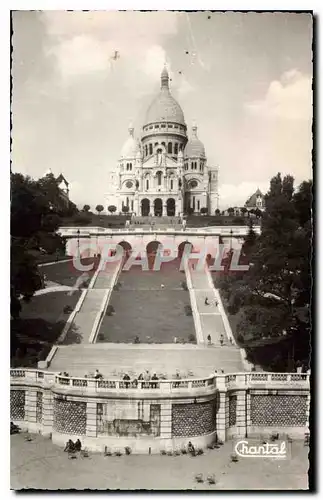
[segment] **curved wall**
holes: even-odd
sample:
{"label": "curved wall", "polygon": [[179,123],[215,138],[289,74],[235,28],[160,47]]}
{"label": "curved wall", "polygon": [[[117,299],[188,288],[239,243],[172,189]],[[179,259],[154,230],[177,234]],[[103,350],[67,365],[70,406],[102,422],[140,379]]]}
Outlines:
{"label": "curved wall", "polygon": [[115,451],[130,446],[134,453],[158,453],[162,450],[177,449],[187,445],[189,439],[197,447],[205,447],[214,440],[216,433],[221,440],[237,436],[243,437],[278,431],[297,437],[303,436],[308,427],[309,403],[309,374],[277,374],[255,373],[222,375],[200,379],[190,379],[135,383],[116,380],[99,380],[62,377],[53,373],[36,370],[12,369],[11,374],[11,419],[24,430],[50,435],[55,443],[63,446],[67,440],[80,438],[84,446],[91,450],[102,451],[107,447]]}

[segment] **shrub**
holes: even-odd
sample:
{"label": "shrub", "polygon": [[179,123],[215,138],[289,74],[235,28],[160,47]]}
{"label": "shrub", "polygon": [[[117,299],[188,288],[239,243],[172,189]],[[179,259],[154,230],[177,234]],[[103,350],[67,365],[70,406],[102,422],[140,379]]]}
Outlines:
{"label": "shrub", "polygon": [[185,305],[184,309],[185,311],[186,316],[192,316],[192,310],[190,305]]}
{"label": "shrub", "polygon": [[118,451],[115,452],[114,455],[119,457],[122,456],[122,452],[118,450]]}
{"label": "shrub", "polygon": [[130,455],[132,451],[130,447],[128,446],[126,447],[125,448],[125,453],[126,455]]}
{"label": "shrub", "polygon": [[181,284],[182,289],[186,291],[188,290],[188,288],[186,282],[182,281]]}
{"label": "shrub", "polygon": [[113,306],[112,305],[108,305],[106,312],[107,317],[108,316],[112,316],[115,311]]}
{"label": "shrub", "polygon": [[189,342],[195,342],[195,337],[193,333],[190,333],[188,338]]}
{"label": "shrub", "polygon": [[244,338],[240,333],[237,337],[237,341],[242,344],[244,343]]}
{"label": "shrub", "polygon": [[184,446],[181,450],[182,455],[186,455],[187,454],[187,450]]}

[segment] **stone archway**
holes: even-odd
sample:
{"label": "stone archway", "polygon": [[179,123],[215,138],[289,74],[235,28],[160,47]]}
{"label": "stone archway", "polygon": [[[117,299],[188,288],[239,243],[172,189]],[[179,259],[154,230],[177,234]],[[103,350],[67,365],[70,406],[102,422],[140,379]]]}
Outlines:
{"label": "stone archway", "polygon": [[190,245],[190,251],[191,253],[193,249],[193,245],[188,241],[183,241],[185,242],[180,243],[178,247],[178,257],[181,258],[182,258],[183,253],[186,245]]}
{"label": "stone archway", "polygon": [[163,246],[162,245],[161,242],[157,241],[150,241],[146,246],[146,252],[148,260],[149,269],[153,269],[154,264],[156,256],[157,253],[159,248]]}
{"label": "stone archway", "polygon": [[174,198],[169,198],[166,204],[167,216],[175,216],[176,208],[176,203]]}
{"label": "stone archway", "polygon": [[146,198],[141,200],[141,215],[144,216],[149,216],[150,210],[150,200]]}
{"label": "stone archway", "polygon": [[163,206],[162,200],[160,198],[156,198],[154,201],[154,215],[157,216],[162,216]]}
{"label": "stone archway", "polygon": [[124,251],[124,255],[127,259],[129,257],[132,251],[132,247],[129,242],[123,240],[117,244],[122,247]]}
{"label": "stone archway", "polygon": [[148,256],[151,255],[156,255],[157,252],[159,247],[163,245],[162,244],[160,241],[155,240],[150,242],[146,245],[146,251]]}

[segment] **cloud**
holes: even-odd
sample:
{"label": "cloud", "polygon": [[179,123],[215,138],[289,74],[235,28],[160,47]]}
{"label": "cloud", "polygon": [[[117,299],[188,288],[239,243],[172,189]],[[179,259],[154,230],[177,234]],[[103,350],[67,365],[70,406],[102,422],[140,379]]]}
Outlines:
{"label": "cloud", "polygon": [[253,115],[269,119],[300,120],[312,120],[312,80],[308,75],[304,75],[296,69],[284,73],[279,81],[272,81],[264,99],[259,101],[254,101],[246,104],[247,111]]}
{"label": "cloud", "polygon": [[166,53],[164,49],[159,45],[154,45],[147,49],[142,66],[143,72],[154,80],[160,78],[161,71],[166,61]]}
{"label": "cloud", "polygon": [[177,85],[177,92],[180,98],[182,98],[188,94],[189,94],[195,91],[196,90],[195,87],[193,87],[185,77],[182,77],[182,78],[178,87]]}
{"label": "cloud", "polygon": [[79,35],[59,43],[48,50],[48,55],[52,54],[56,57],[61,75],[66,78],[94,72],[107,70],[111,64],[110,55],[112,51],[111,47],[87,35]]}
{"label": "cloud", "polygon": [[139,68],[147,75],[155,79],[158,67],[158,77],[165,61],[166,55],[162,45],[166,37],[176,34],[177,30],[177,14],[170,12],[145,13],[135,12],[79,12],[47,11],[42,13],[42,18],[47,34],[47,54],[55,56],[56,63],[60,74],[65,80],[77,75],[105,70],[109,71],[112,67],[111,58],[116,50],[120,53],[120,62],[124,60],[134,67]]}

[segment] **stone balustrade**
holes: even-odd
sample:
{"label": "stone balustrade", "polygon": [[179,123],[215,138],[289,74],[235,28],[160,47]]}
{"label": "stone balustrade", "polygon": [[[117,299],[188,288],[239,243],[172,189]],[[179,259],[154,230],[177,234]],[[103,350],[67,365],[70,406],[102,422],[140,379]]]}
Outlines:
{"label": "stone balustrade", "polygon": [[212,375],[206,378],[198,378],[176,379],[164,380],[164,379],[145,381],[141,380],[137,381],[132,380],[128,381],[117,379],[102,379],[71,377],[66,377],[52,372],[33,369],[22,369],[10,369],[10,376],[11,384],[15,385],[17,382],[21,385],[36,382],[39,384],[52,382],[54,386],[78,389],[78,388],[101,392],[116,392],[130,390],[144,391],[149,390],[159,391],[163,393],[179,389],[190,392],[197,389],[242,388],[266,385],[266,390],[276,386],[297,387],[301,385],[309,389],[309,380],[310,374],[306,373],[275,373],[259,372]]}
{"label": "stone balustrade", "polygon": [[[213,226],[202,228],[157,228],[155,227],[147,229],[135,227],[121,228],[112,228],[114,229],[98,227],[73,227],[63,226],[58,229],[58,233],[66,237],[87,237],[91,235],[101,235],[122,234],[126,235],[135,233],[146,234],[156,233],[160,234],[164,233],[168,235],[173,234],[181,234],[201,236],[213,234],[230,237],[231,236],[246,236],[249,230],[248,226]],[[254,231],[260,235],[261,230],[260,226],[254,226]]]}
{"label": "stone balustrade", "polygon": [[261,372],[214,374],[204,378],[184,378],[173,380],[128,381],[117,379],[99,379],[64,376],[52,372],[33,369],[11,369],[11,419],[24,430],[50,436],[56,444],[63,445],[72,436],[81,438],[83,444],[91,450],[103,451],[106,445],[116,450],[123,446],[130,446],[135,453],[158,453],[162,448],[177,449],[187,445],[189,439],[196,447],[206,447],[213,441],[216,435],[223,440],[233,437],[257,436],[274,432],[284,433],[296,438],[302,437],[309,427],[310,392],[309,387],[310,374],[296,373],[267,373]]}

